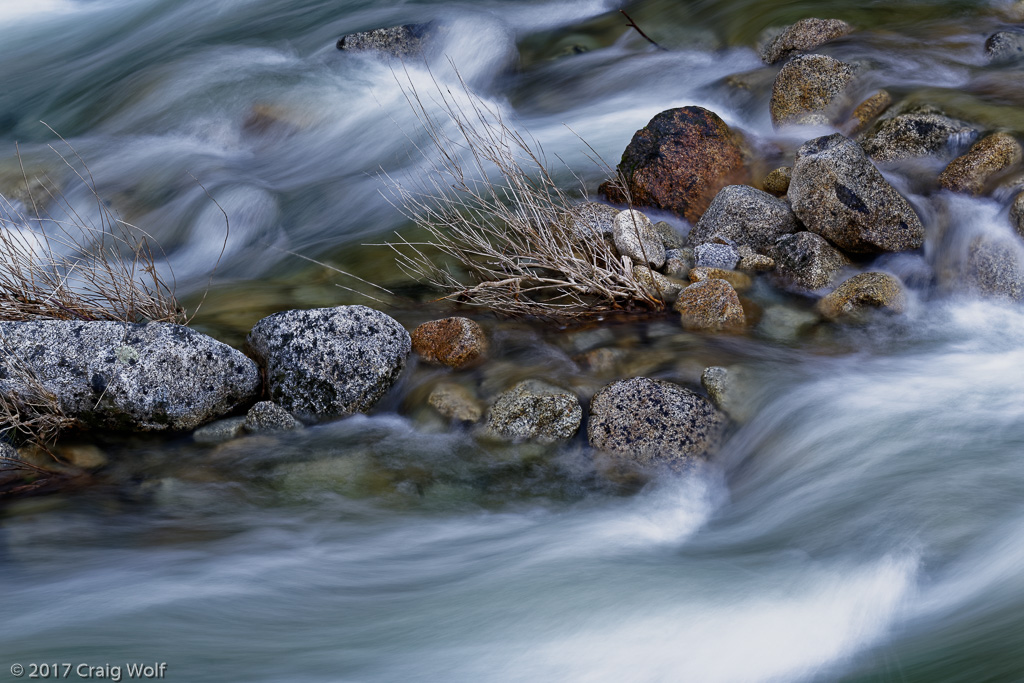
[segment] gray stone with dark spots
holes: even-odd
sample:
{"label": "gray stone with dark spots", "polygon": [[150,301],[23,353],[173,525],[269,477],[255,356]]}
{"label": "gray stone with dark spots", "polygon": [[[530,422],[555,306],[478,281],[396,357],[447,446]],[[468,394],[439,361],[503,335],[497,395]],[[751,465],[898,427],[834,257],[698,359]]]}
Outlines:
{"label": "gray stone with dark spots", "polygon": [[734,270],[740,258],[738,250],[731,245],[714,243],[704,243],[699,245],[694,249],[695,267],[716,268],[724,270]]}
{"label": "gray stone with dark spots", "polygon": [[833,134],[808,141],[798,150],[788,195],[795,213],[808,230],[824,237],[843,250],[853,253],[897,252],[920,248],[924,241],[924,228],[919,217],[907,201],[885,179],[867,157],[860,146],[840,134]]}
{"label": "gray stone with dark spots", "polygon": [[486,431],[492,436],[513,441],[533,440],[543,443],[551,443],[571,438],[578,431],[582,418],[582,410],[577,397],[574,393],[539,380],[527,380],[517,384],[496,399],[487,416]]}
{"label": "gray stone with dark spots", "polygon": [[[86,427],[139,431],[189,430],[232,411],[235,407],[256,400],[260,386],[259,368],[239,351],[187,327],[168,323],[133,324],[108,321],[71,321],[43,320],[28,322],[0,322],[0,342],[6,352],[17,357],[17,365],[31,370],[39,382],[57,398],[62,411]],[[20,379],[2,370],[0,390],[5,393],[26,391]]]}
{"label": "gray stone with dark spots", "polygon": [[286,431],[301,428],[303,425],[284,409],[270,401],[261,401],[252,406],[246,416],[244,424],[245,430],[250,433]]}
{"label": "gray stone with dark spots", "polygon": [[377,29],[345,35],[338,40],[336,45],[337,49],[344,51],[364,51],[377,52],[393,56],[402,57],[419,55],[423,51],[425,43],[436,28],[431,22],[421,24],[410,24]]}
{"label": "gray stone with dark spots", "polygon": [[986,41],[984,46],[987,59],[994,63],[1005,63],[1014,61],[1024,58],[1024,32],[1016,31],[999,31],[990,36]]}
{"label": "gray stone with dark spots", "polygon": [[271,399],[298,419],[308,423],[333,419],[368,410],[391,388],[403,370],[411,348],[410,334],[397,321],[383,313],[364,306],[357,305],[305,310],[291,310],[275,314],[258,321],[248,336],[248,345],[257,361],[264,367],[268,390]]}
{"label": "gray stone with dark spots", "polygon": [[776,277],[786,286],[802,290],[816,290],[829,286],[841,270],[850,263],[848,258],[821,236],[807,231],[797,233],[779,238],[772,252],[777,271]]}
{"label": "gray stone with dark spots", "polygon": [[949,117],[928,106],[879,121],[863,138],[860,145],[873,160],[885,162],[929,156],[944,156],[954,151],[957,144],[974,142],[979,131],[966,123]]}
{"label": "gray stone with dark spots", "polygon": [[797,218],[786,202],[768,193],[746,185],[732,185],[724,188],[717,194],[711,204],[688,235],[689,244],[694,247],[714,241],[716,237],[723,237],[738,243],[750,245],[755,251],[766,253],[781,235],[796,232],[798,228]]}
{"label": "gray stone with dark spots", "polygon": [[809,51],[825,43],[848,34],[853,30],[852,26],[844,21],[836,19],[805,18],[782,30],[761,50],[760,57],[767,64],[774,64],[796,53]]}
{"label": "gray stone with dark spots", "polygon": [[591,400],[588,433],[590,445],[598,451],[624,457],[642,466],[667,465],[676,469],[713,453],[719,445],[727,420],[707,399],[688,389],[666,381],[638,377],[615,382],[602,388]]}

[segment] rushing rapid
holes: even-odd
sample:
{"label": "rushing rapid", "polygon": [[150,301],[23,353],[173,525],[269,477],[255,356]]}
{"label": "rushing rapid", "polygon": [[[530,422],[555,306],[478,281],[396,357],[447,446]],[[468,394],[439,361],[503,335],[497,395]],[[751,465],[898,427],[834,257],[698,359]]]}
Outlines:
{"label": "rushing rapid", "polygon": [[[0,572],[5,582],[0,671],[12,664],[167,662],[167,681],[219,681],[1001,681],[1024,680],[1024,401],[1024,311],[1013,303],[979,300],[955,286],[972,236],[1009,234],[1003,198],[924,197],[908,170],[882,170],[923,216],[930,232],[922,254],[882,260],[911,288],[907,315],[811,345],[745,339],[694,350],[741,365],[749,379],[742,423],[713,462],[683,476],[659,480],[631,495],[595,479],[580,439],[546,461],[528,448],[488,447],[463,430],[427,428],[392,398],[378,413],[311,428],[293,436],[210,452],[176,441],[117,444],[133,485],[17,501],[0,517]],[[86,162],[97,190],[130,222],[157,238],[182,294],[198,297],[209,285],[209,316],[196,323],[233,337],[258,307],[297,306],[324,298],[301,254],[392,283],[402,278],[390,259],[364,248],[408,227],[380,176],[415,175],[426,167],[412,145],[424,134],[407,97],[465,84],[542,144],[560,179],[594,190],[607,175],[587,146],[613,165],[634,132],[662,109],[690,104],[706,106],[768,148],[790,149],[807,138],[773,132],[765,100],[724,80],[762,65],[752,46],[759,29],[807,16],[843,14],[843,5],[634,2],[628,12],[670,49],[659,51],[624,26],[611,0],[389,3],[270,0],[51,0],[29,3],[0,0],[3,88],[0,99],[0,181],[45,172],[85,217],[96,210],[93,196],[52,150]],[[853,11],[850,20],[890,27],[846,46],[845,58],[869,60],[878,84],[945,102],[983,91],[1009,93],[1020,70],[985,71],[976,38],[999,23],[984,5],[900,2]],[[339,52],[334,41],[352,31],[431,19],[448,27],[428,64]],[[560,331],[515,331],[516,344],[546,374],[575,372],[553,340]],[[979,100],[971,105],[986,122],[1021,127],[1012,110]]]}

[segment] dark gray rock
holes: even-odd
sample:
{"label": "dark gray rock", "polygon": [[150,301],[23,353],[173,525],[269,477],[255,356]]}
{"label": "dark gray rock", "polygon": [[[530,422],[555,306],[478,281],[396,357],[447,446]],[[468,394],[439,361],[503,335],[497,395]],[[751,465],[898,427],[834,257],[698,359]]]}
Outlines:
{"label": "dark gray rock", "polygon": [[755,251],[766,253],[781,235],[796,232],[798,228],[796,216],[786,202],[768,193],[746,185],[732,185],[724,188],[718,193],[707,210],[688,235],[689,244],[694,247],[713,242],[716,237],[723,237],[738,243],[750,245]]}
{"label": "dark gray rock", "polygon": [[582,409],[576,394],[538,380],[526,380],[518,384],[498,397],[488,413],[486,429],[489,434],[504,439],[515,441],[533,440],[543,443],[550,443],[571,438],[578,431],[582,418]]}
{"label": "dark gray rock", "polygon": [[591,400],[588,434],[590,445],[599,451],[624,456],[641,465],[665,464],[680,468],[696,458],[703,458],[714,452],[719,444],[726,422],[725,417],[705,398],[686,388],[664,381],[639,377],[615,382],[602,388]]}
{"label": "dark gray rock", "polygon": [[1017,31],[1000,31],[987,38],[984,48],[987,58],[994,63],[1004,63],[1018,60],[1024,57],[1024,33]]}
{"label": "dark gray rock", "polygon": [[784,29],[765,45],[760,54],[762,60],[767,64],[774,64],[796,53],[809,51],[825,43],[848,34],[853,30],[852,26],[845,21],[834,19],[805,18]]}
{"label": "dark gray rock", "polygon": [[839,271],[850,263],[848,258],[821,236],[805,231],[781,237],[777,242],[773,251],[778,278],[784,285],[803,290],[814,291],[830,285]]}
{"label": "dark gray rock", "polygon": [[694,248],[695,267],[714,268],[725,270],[734,270],[740,258],[738,250],[731,245],[715,243],[702,243]]}
{"label": "dark gray rock", "polygon": [[397,321],[381,312],[359,305],[305,310],[292,310],[274,314],[258,322],[248,336],[248,344],[257,360],[265,369],[270,399],[303,422],[313,422],[336,418],[368,410],[389,390],[402,372],[411,349],[410,335]]}
{"label": "dark gray rock", "polygon": [[[6,352],[18,358],[17,366],[28,368],[45,388],[55,395],[63,412],[86,426],[106,429],[151,431],[192,429],[257,398],[260,382],[257,366],[239,351],[187,327],[168,323],[130,324],[105,321],[69,321],[45,320],[29,322],[0,322],[0,341]],[[0,392],[24,392],[23,379],[9,374],[0,378]]]}
{"label": "dark gray rock", "polygon": [[345,51],[372,51],[399,57],[415,56],[421,54],[427,41],[435,28],[432,23],[412,24],[377,29],[349,34],[342,37],[337,41],[337,49]]}
{"label": "dark gray rock", "polygon": [[304,426],[285,410],[271,401],[261,401],[252,406],[246,416],[244,423],[245,430],[250,433],[285,431],[300,428]]}
{"label": "dark gray rock", "polygon": [[854,80],[856,72],[854,66],[823,55],[805,55],[794,59],[786,64],[779,73],[774,83],[770,103],[771,118],[776,127],[792,124],[828,124],[838,105],[844,102],[846,91]]}
{"label": "dark gray rock", "polygon": [[929,108],[914,112],[909,112],[879,121],[864,137],[861,144],[866,153],[876,161],[886,162],[919,157],[949,155],[959,144],[973,142],[979,131],[966,123],[949,117]]}
{"label": "dark gray rock", "polygon": [[924,228],[918,216],[910,205],[886,180],[870,161],[860,146],[840,134],[834,134],[809,141],[799,148],[788,193],[794,212],[809,231],[819,234],[843,250],[855,253],[895,252],[920,248],[924,241]]}
{"label": "dark gray rock", "polygon": [[664,265],[666,250],[662,239],[647,216],[638,210],[625,210],[616,215],[614,219],[614,237],[615,245],[620,254],[627,256],[640,264],[645,264],[657,269]]}

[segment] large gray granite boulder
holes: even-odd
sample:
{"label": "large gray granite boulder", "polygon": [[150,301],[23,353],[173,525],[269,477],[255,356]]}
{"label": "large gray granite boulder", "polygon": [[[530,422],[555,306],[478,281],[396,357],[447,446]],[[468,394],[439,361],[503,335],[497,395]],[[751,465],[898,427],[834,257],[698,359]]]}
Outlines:
{"label": "large gray granite boulder", "polygon": [[10,357],[0,373],[0,392],[26,392],[24,371],[28,371],[48,391],[56,396],[62,411],[85,426],[110,429],[151,431],[192,429],[257,399],[260,386],[259,368],[241,352],[187,327],[168,323],[133,324],[107,321],[70,321],[46,320],[26,322],[0,322],[0,344]]}
{"label": "large gray granite boulder", "polygon": [[786,202],[768,193],[746,185],[730,185],[718,192],[711,204],[688,235],[689,246],[697,247],[702,244],[713,242],[716,237],[722,237],[740,244],[750,245],[755,251],[766,253],[781,235],[795,232],[799,229],[796,217]]}
{"label": "large gray granite boulder", "polygon": [[370,409],[393,385],[404,368],[411,346],[410,335],[401,324],[386,314],[364,306],[357,306],[284,311],[262,319],[252,328],[247,341],[253,355],[265,370],[270,399],[303,422],[316,422],[345,416]]}

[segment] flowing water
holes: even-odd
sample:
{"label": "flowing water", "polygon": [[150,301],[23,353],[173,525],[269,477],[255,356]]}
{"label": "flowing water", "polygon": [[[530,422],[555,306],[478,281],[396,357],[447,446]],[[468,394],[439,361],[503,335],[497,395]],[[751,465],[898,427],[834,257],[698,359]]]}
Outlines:
{"label": "flowing water", "polygon": [[[277,437],[252,437],[214,449],[196,447],[189,438],[103,441],[112,463],[89,487],[8,503],[0,520],[0,677],[12,664],[165,662],[174,681],[1024,681],[1024,310],[959,291],[956,276],[972,234],[1010,234],[1003,192],[994,199],[954,198],[921,190],[917,178],[942,166],[886,169],[925,219],[930,234],[923,254],[884,261],[913,287],[907,317],[798,339],[701,337],[682,333],[670,318],[576,333],[522,324],[492,325],[499,360],[473,377],[492,395],[520,375],[553,377],[587,396],[609,379],[583,373],[569,356],[591,345],[621,346],[630,357],[620,374],[648,374],[692,384],[709,363],[741,365],[749,378],[742,423],[713,462],[684,476],[658,479],[637,490],[597,476],[583,437],[561,448],[495,445],[432,421],[420,408],[425,391],[445,373],[416,367],[374,413]],[[1005,25],[1009,6],[964,2],[827,3],[720,0],[634,2],[625,9],[667,51],[658,51],[625,26],[613,0],[382,3],[350,0],[0,0],[0,179],[9,193],[21,175],[14,142],[30,175],[47,174],[86,217],[92,197],[48,146],[69,152],[40,121],[61,134],[88,165],[98,191],[125,219],[157,237],[189,305],[210,289],[196,325],[236,344],[259,317],[289,307],[364,303],[343,278],[294,252],[413,293],[385,249],[365,246],[410,228],[383,193],[379,172],[415,174],[424,164],[409,148],[422,134],[404,94],[453,84],[449,56],[473,91],[540,141],[567,186],[581,179],[592,193],[604,177],[578,136],[613,163],[636,130],[663,108],[700,103],[761,141],[764,155],[781,159],[810,134],[773,133],[763,86],[735,89],[724,77],[761,67],[753,47],[760,30],[808,16],[838,16],[864,29],[823,51],[872,65],[864,90],[883,85],[898,97],[930,102],[987,127],[1024,131],[1020,66],[988,67],[980,49],[986,36]],[[427,19],[447,26],[429,68],[335,50],[340,34]],[[410,326],[445,309],[411,304],[393,312]],[[206,190],[230,216],[229,235]]]}

